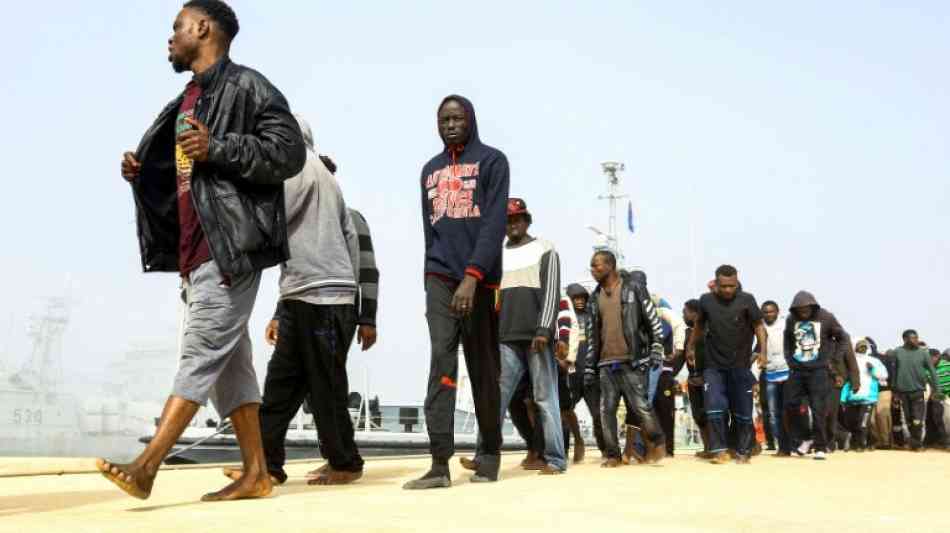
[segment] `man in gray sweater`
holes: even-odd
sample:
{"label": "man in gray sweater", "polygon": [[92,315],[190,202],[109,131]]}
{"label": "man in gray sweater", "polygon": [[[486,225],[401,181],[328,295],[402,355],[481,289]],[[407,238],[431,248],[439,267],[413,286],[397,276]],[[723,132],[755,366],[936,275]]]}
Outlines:
{"label": "man in gray sweater", "polygon": [[360,258],[358,233],[336,180],[314,151],[312,134],[308,124],[297,116],[308,148],[307,161],[302,173],[284,183],[290,259],[281,265],[280,300],[276,314],[277,330],[268,327],[268,340],[277,345],[268,366],[261,412],[261,423],[268,470],[278,483],[286,480],[284,442],[289,423],[309,396],[323,453],[329,464],[310,484],[328,485],[349,483],[362,477],[363,462],[354,440],[354,431],[348,409],[347,354],[357,327],[356,297]]}

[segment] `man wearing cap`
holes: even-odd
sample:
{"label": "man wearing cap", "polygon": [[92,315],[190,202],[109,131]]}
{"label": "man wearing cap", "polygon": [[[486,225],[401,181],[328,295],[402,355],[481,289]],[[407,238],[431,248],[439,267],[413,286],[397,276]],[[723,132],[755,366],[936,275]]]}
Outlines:
{"label": "man wearing cap", "polygon": [[426,311],[431,347],[429,376],[424,407],[432,457],[432,467],[426,474],[405,484],[404,489],[417,490],[452,486],[448,463],[454,452],[454,436],[459,344],[463,346],[477,421],[485,455],[479,463],[478,478],[490,480],[498,479],[501,439],[499,383],[500,361],[495,291],[500,283],[502,246],[506,229],[506,209],[509,185],[509,164],[503,152],[480,142],[473,104],[463,96],[451,95],[442,100],[437,111],[437,128],[443,144],[442,150],[425,164],[421,172],[420,185],[425,250],[424,259]]}
{"label": "man wearing cap", "polygon": [[527,234],[533,218],[521,198],[510,198],[507,209],[507,241],[503,250],[503,273],[501,283],[501,304],[499,320],[499,339],[501,343],[501,408],[498,415],[501,420],[518,383],[526,371],[532,384],[533,399],[539,410],[540,424],[544,434],[544,460],[546,465],[539,473],[551,475],[563,473],[567,468],[564,445],[558,388],[558,366],[553,352],[560,295],[560,267],[558,255],[552,244]]}

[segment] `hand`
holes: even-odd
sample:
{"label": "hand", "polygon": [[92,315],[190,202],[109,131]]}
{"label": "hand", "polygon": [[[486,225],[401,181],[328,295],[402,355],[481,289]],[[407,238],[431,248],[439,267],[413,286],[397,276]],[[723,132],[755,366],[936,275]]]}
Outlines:
{"label": "hand", "polygon": [[844,383],[844,379],[839,376],[835,376],[834,379],[834,386],[837,388],[843,387]]}
{"label": "hand", "polygon": [[544,353],[548,347],[549,341],[548,337],[541,335],[543,336],[536,336],[532,341],[531,348],[532,352],[539,353]]}
{"label": "hand", "polygon": [[596,381],[596,376],[594,372],[585,370],[584,377],[584,387],[587,388],[594,386]]}
{"label": "hand", "polygon": [[466,275],[454,294],[450,307],[453,312],[460,316],[467,316],[471,312],[474,301],[474,295],[477,284],[476,278]]}
{"label": "hand", "polygon": [[555,356],[556,354],[557,359],[562,360],[566,360],[567,356],[568,356],[569,348],[568,344],[562,341],[558,341],[556,345]]}
{"label": "hand", "polygon": [[757,358],[757,362],[759,366],[761,369],[765,369],[767,365],[768,361],[767,355],[763,353],[760,353]]}
{"label": "hand", "polygon": [[200,122],[192,118],[186,118],[184,121],[196,129],[186,131],[179,135],[176,141],[181,147],[184,154],[194,161],[206,161],[208,155],[210,136],[207,126]]}
{"label": "hand", "polygon": [[265,332],[265,341],[272,346],[277,344],[278,338],[279,320],[271,320],[266,327]]}
{"label": "hand", "polygon": [[858,383],[851,383],[852,391],[852,393],[856,393],[855,394],[859,392],[861,388],[860,382],[856,382]]}
{"label": "hand", "polygon": [[135,158],[134,153],[129,151],[124,153],[121,165],[121,174],[125,180],[131,183],[138,177],[141,169],[141,163]]}
{"label": "hand", "polygon": [[689,365],[695,367],[696,361],[695,346],[689,346],[686,351],[686,359]]}
{"label": "hand", "polygon": [[377,341],[377,331],[375,326],[363,324],[359,326],[357,333],[357,340],[364,352],[370,349]]}
{"label": "hand", "polygon": [[561,359],[555,359],[556,363],[558,364],[560,368],[566,371],[570,370],[570,364],[568,361]]}

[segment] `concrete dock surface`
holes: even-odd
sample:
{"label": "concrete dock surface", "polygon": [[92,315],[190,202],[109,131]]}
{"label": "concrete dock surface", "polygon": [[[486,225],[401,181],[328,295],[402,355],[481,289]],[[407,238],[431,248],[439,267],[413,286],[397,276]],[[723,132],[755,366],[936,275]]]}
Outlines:
{"label": "concrete dock surface", "polygon": [[[139,533],[158,531],[199,532],[335,531],[344,532],[568,531],[585,533],[642,531],[661,532],[946,532],[950,503],[950,453],[879,451],[871,453],[835,453],[825,462],[796,458],[756,457],[750,465],[710,465],[683,454],[658,466],[631,466],[603,470],[592,456],[583,465],[572,465],[565,475],[547,477],[519,469],[520,454],[504,455],[501,482],[490,484],[470,484],[469,474],[452,461],[453,488],[406,492],[400,485],[427,470],[429,458],[370,458],[364,477],[353,485],[330,487],[307,486],[303,475],[321,463],[295,463],[287,466],[291,479],[267,499],[202,504],[198,498],[227,484],[219,466],[161,470],[150,500],[131,499],[92,470],[93,460],[0,458],[0,531],[114,532]],[[88,473],[34,474],[58,471]]]}

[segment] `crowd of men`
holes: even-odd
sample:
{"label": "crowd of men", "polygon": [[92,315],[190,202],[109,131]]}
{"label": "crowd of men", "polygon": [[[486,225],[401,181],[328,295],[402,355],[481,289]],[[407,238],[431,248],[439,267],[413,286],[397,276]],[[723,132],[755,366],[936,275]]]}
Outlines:
{"label": "crowd of men", "polygon": [[[714,463],[747,463],[756,450],[753,389],[759,385],[777,455],[810,454],[820,460],[836,448],[860,450],[905,445],[897,428],[909,426],[909,447],[947,446],[941,401],[950,384],[949,354],[932,357],[912,330],[905,333],[903,346],[883,354],[869,337],[853,342],[836,318],[805,291],[795,296],[783,325],[776,302],[762,304],[742,289],[735,267],[720,266],[707,294],[685,303],[681,319],[665,300],[650,294],[644,272],[623,270],[610,250],[597,251],[590,261],[594,292],[572,283],[561,298],[560,259],[553,244],[528,233],[533,218],[524,199],[509,197],[509,167],[504,153],[480,141],[472,102],[453,94],[437,105],[437,128],[444,147],[421,168],[420,187],[424,240],[424,282],[431,355],[424,410],[433,465],[426,473],[403,486],[410,490],[451,487],[449,463],[453,455],[459,343],[470,378],[479,435],[476,456],[460,460],[475,482],[498,481],[503,422],[507,412],[530,451],[522,466],[545,475],[562,475],[568,468],[567,451],[573,436],[575,462],[584,461],[585,447],[574,408],[582,399],[593,416],[594,436],[606,468],[633,462],[656,464],[673,453],[676,374],[688,367],[688,397],[705,446],[700,455]],[[239,29],[236,14],[221,0],[190,0],[177,15],[168,45],[173,70],[194,74],[180,95],[164,108],[135,149],[122,155],[121,172],[133,190],[143,271],[179,273],[187,314],[179,368],[152,441],[131,464],[96,461],[101,474],[133,497],[148,498],[162,461],[200,408],[210,399],[220,415],[230,419],[242,452],[242,467],[224,471],[232,483],[202,498],[208,501],[261,497],[286,480],[284,442],[289,422],[307,400],[313,411],[325,466],[308,474],[312,485],[338,485],[358,481],[364,469],[348,410],[347,354],[355,337],[365,351],[375,344],[378,277],[368,224],[361,214],[348,208],[335,177],[336,163],[317,152],[311,129],[263,74],[230,61],[229,48]],[[261,394],[252,362],[248,324],[264,268],[280,265],[280,298],[264,336],[274,347]],[[625,427],[624,450],[618,430]]]}

